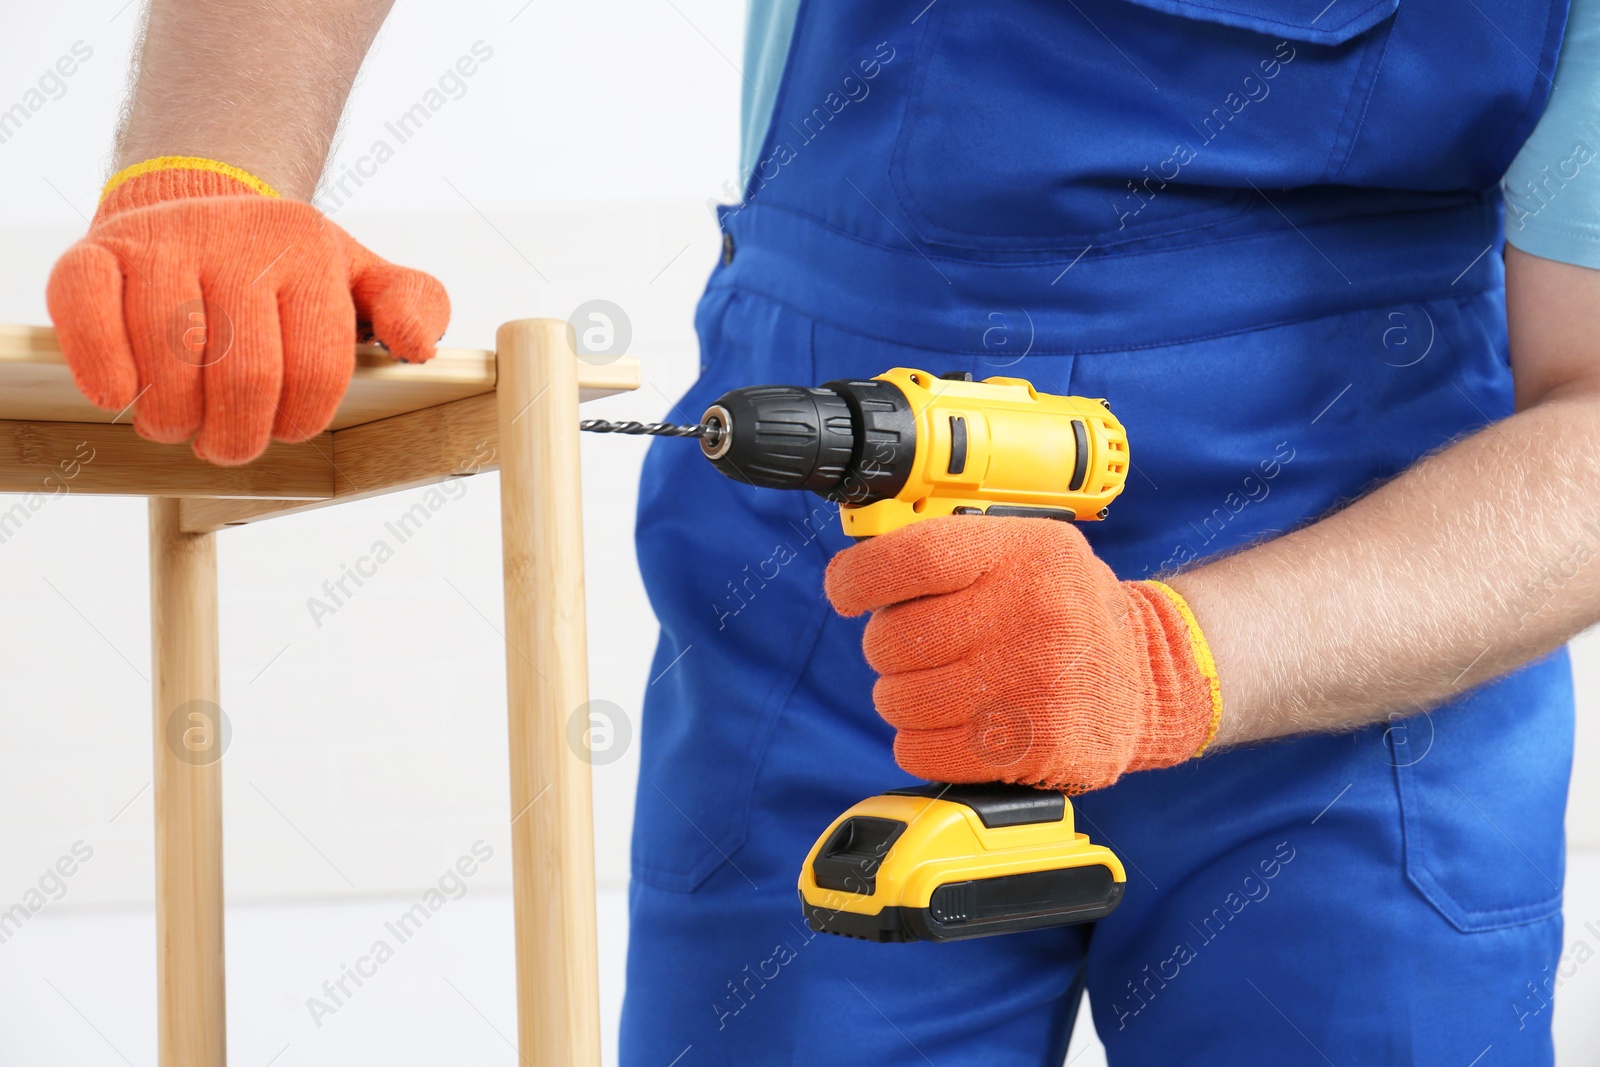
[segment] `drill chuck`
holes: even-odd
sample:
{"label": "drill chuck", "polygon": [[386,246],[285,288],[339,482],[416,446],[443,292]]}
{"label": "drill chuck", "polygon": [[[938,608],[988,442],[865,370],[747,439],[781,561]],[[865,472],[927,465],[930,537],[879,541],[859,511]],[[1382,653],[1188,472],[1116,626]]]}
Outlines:
{"label": "drill chuck", "polygon": [[916,424],[908,397],[890,382],[876,380],[834,381],[815,388],[795,386],[758,386],[732,390],[717,400],[702,417],[701,449],[715,467],[730,478],[760,487],[810,490],[828,499],[859,505],[893,497],[907,481],[916,449]]}

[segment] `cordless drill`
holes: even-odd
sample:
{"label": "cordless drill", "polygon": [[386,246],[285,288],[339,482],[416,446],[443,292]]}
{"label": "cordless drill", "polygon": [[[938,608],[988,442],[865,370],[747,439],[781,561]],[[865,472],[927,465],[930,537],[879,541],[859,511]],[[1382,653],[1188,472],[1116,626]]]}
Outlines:
{"label": "cordless drill", "polygon": [[[1026,380],[894,369],[874,378],[837,380],[818,387],[756,386],[731,390],[709,407],[698,426],[587,421],[583,428],[599,431],[697,437],[708,460],[729,478],[761,487],[810,490],[839,504],[843,531],[858,539],[884,534],[916,521],[944,515],[1099,520],[1124,486],[1130,463],[1126,433],[1104,400],[1041,394]],[[931,783],[872,796],[839,815],[810,849],[797,885],[811,929],[878,942],[954,940],[1092,921],[1106,916],[1120,903],[1127,878],[1116,855],[1075,830],[1073,806],[1063,792],[1000,783],[981,785]]]}
{"label": "cordless drill", "polygon": [[1037,393],[1027,380],[1000,376],[974,382],[968,373],[937,375],[898,367],[872,379],[832,381],[816,388],[756,385],[725,393],[702,417],[700,440],[705,456],[729,478],[767,488],[808,489],[839,503],[844,532],[858,538],[880,535],[921,519],[957,514],[1099,520],[1125,484],[1128,461],[1126,434],[1104,400]]}

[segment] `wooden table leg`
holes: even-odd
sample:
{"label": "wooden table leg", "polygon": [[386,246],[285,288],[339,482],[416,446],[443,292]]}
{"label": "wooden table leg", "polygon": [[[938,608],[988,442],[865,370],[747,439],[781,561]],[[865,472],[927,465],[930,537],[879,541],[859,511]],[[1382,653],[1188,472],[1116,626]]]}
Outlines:
{"label": "wooden table leg", "polygon": [[150,499],[151,602],[154,705],[154,774],[158,1003],[158,1051],[160,1067],[222,1067],[226,1061],[221,816],[221,756],[225,741],[219,705],[217,576],[214,534],[185,534],[179,528],[179,500],[170,498]]}
{"label": "wooden table leg", "polygon": [[566,324],[558,320],[522,320],[504,324],[498,332],[498,443],[501,480],[512,814],[511,826],[520,1050],[522,1062],[540,1067],[599,1067],[600,1055],[592,805],[589,764],[568,747],[566,722],[588,699],[580,494],[577,361],[568,341]]}

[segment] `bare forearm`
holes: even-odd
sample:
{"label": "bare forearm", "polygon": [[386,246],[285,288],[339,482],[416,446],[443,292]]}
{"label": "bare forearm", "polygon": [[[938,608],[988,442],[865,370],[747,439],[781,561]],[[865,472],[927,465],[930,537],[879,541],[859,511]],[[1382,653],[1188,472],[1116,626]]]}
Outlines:
{"label": "bare forearm", "polygon": [[394,0],[152,0],[138,52],[135,78],[117,140],[116,168],[162,155],[192,155],[221,160],[252,172],[287,196],[305,200],[314,192],[348,95],[365,55]]}
{"label": "bare forearm", "polygon": [[1580,320],[1592,312],[1556,315],[1547,297],[1529,301],[1526,262],[1522,295],[1512,294],[1512,312],[1525,303],[1535,325],[1522,332],[1513,324],[1513,350],[1557,352],[1572,374],[1518,374],[1519,400],[1532,406],[1429,458],[1359,502],[1300,531],[1181,575],[1171,582],[1190,602],[1216,654],[1225,714],[1216,740],[1223,745],[1311,731],[1341,729],[1421,710],[1545,653],[1600,618],[1600,384],[1582,366],[1600,352]]}

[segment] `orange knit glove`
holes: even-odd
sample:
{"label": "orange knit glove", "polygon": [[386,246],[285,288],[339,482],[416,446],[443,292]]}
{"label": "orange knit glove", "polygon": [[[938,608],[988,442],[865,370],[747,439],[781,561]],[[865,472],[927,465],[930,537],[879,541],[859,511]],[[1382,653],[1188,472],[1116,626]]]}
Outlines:
{"label": "orange knit glove", "polygon": [[323,431],[335,412],[351,378],[358,320],[367,323],[397,358],[414,362],[430,359],[449,319],[449,300],[437,279],[390,263],[372,254],[310,204],[282,199],[268,185],[239,169],[201,158],[164,157],[126,168],[109,181],[88,234],[57,261],[48,283],[48,306],[75,383],[91,402],[110,411],[134,406],[133,425],[142,436],[170,444],[194,438],[194,453],[219,464],[242,464],[258,456],[272,439],[298,442]]}
{"label": "orange knit glove", "polygon": [[834,607],[847,617],[873,611],[863,642],[867,661],[881,676],[873,690],[877,710],[896,730],[895,757],[903,769],[926,779],[950,782],[1008,781],[1081,792],[1110,785],[1124,772],[1170,766],[1199,755],[1214,736],[1221,712],[1220,690],[1210,651],[1187,605],[1175,591],[1157,582],[1119,582],[1071,523],[1054,520],[952,516],[922,521],[840,552],[827,567],[826,592]]}

